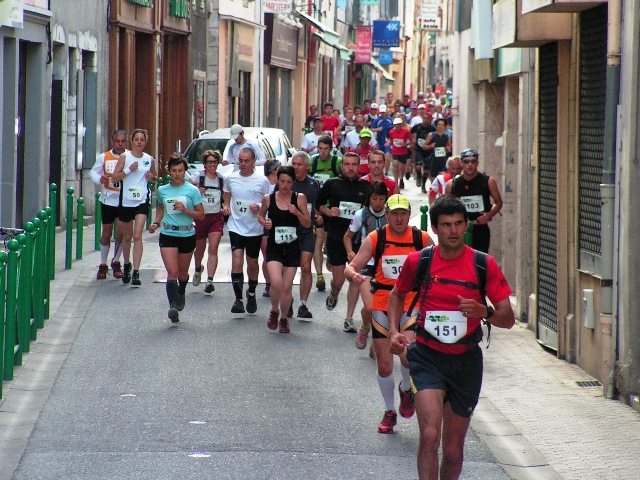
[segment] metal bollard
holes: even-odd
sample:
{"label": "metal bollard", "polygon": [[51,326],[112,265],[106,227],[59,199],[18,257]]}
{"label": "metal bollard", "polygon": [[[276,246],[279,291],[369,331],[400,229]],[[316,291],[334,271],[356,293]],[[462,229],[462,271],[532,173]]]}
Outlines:
{"label": "metal bollard", "polygon": [[[5,295],[6,275],[8,255],[5,251],[0,251],[0,321],[0,325],[5,326]],[[4,377],[4,370],[3,366],[5,338],[4,328],[0,328],[0,400],[2,397],[2,380]]]}
{"label": "metal bollard", "polygon": [[55,246],[56,242],[55,237],[55,211],[49,206],[37,214],[41,221],[45,222],[46,228],[46,234],[47,242],[46,240],[47,249],[46,249],[49,268],[49,276],[50,280],[55,280],[55,261],[56,251]]}
{"label": "metal bollard", "polygon": [[21,355],[20,348],[16,349],[17,303],[18,269],[18,262],[20,245],[17,240],[13,239],[8,242],[7,247],[9,251],[8,256],[6,282],[6,306],[5,327],[4,350],[4,363],[3,380],[13,380],[14,363],[20,365],[22,360]]}
{"label": "metal bollard", "polygon": [[465,231],[464,238],[464,244],[468,246],[472,246],[473,230],[474,225],[470,220],[468,223],[467,230]]}
{"label": "metal bollard", "polygon": [[77,201],[77,209],[76,216],[77,220],[76,227],[77,231],[76,238],[76,260],[82,260],[83,256],[83,243],[84,221],[84,199],[80,196]]}
{"label": "metal bollard", "polygon": [[36,241],[37,229],[33,221],[40,221],[36,219],[25,224],[24,227],[26,239],[26,245],[25,252],[21,269],[25,270],[25,278],[27,282],[27,305],[29,326],[28,328],[30,340],[36,340],[37,332],[35,317],[37,286],[35,280],[34,270],[37,270],[36,255]]}
{"label": "metal bollard", "polygon": [[28,235],[20,234],[16,238],[21,247],[18,263],[18,279],[17,320],[18,341],[21,353],[28,353],[30,349],[30,336],[31,308],[31,282],[29,268],[29,244]]}
{"label": "metal bollard", "polygon": [[170,177],[171,179],[170,175],[166,175],[164,178],[164,185],[166,185],[170,183]]}
{"label": "metal bollard", "polygon": [[423,231],[427,231],[428,226],[427,217],[427,213],[429,209],[430,208],[426,205],[421,205],[420,208],[421,215],[420,224],[420,229]]}
{"label": "metal bollard", "polygon": [[45,267],[43,268],[46,264],[44,255],[46,246],[46,233],[44,229],[45,224],[37,217],[32,220],[34,228],[34,256],[33,281],[33,308],[34,324],[36,329],[43,328],[44,324],[44,299],[45,295],[44,282],[48,274]]}
{"label": "metal bollard", "polygon": [[101,221],[101,207],[100,196],[102,195],[98,191],[95,196],[96,196],[95,209],[95,220],[94,247],[95,251],[100,251],[100,244],[102,224]]}
{"label": "metal bollard", "polygon": [[55,235],[55,229],[52,233],[50,224],[54,223],[50,208],[47,207],[38,213],[38,217],[41,222],[41,232],[43,232],[43,243],[44,243],[42,255],[43,275],[44,303],[45,307],[44,312],[44,319],[49,319],[49,314],[50,283],[53,279],[51,271],[55,272],[55,251],[52,250],[53,244],[52,236],[53,238]]}
{"label": "metal bollard", "polygon": [[[57,209],[57,191],[58,187],[55,183],[51,183],[49,186],[49,205],[54,213],[54,215],[56,215]],[[56,221],[55,217],[53,223],[55,227]]]}
{"label": "metal bollard", "polygon": [[149,229],[152,222],[151,223],[153,208],[153,201],[155,184],[151,181],[148,181],[149,199],[149,208],[146,221],[146,227],[147,231]]}
{"label": "metal bollard", "polygon": [[73,196],[74,190],[71,186],[67,190],[67,197],[66,220],[66,240],[65,263],[65,269],[71,269],[72,265],[72,261],[73,223]]}

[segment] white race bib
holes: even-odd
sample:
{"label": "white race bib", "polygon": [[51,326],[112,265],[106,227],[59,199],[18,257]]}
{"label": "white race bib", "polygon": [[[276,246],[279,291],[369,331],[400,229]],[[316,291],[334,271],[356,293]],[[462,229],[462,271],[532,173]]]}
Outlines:
{"label": "white race bib", "polygon": [[209,206],[212,206],[217,209],[220,205],[220,195],[219,191],[204,190],[206,192],[202,195],[203,203]]}
{"label": "white race bib", "polygon": [[333,137],[333,131],[331,130],[326,130],[328,131],[323,131],[324,136],[325,135],[329,135],[327,136]]}
{"label": "white race bib", "polygon": [[125,191],[125,199],[130,202],[135,202],[142,203],[144,198],[144,192],[142,187],[138,186],[127,187]]}
{"label": "white race bib", "polygon": [[353,219],[357,210],[361,209],[361,204],[354,202],[349,202],[341,201],[339,204],[340,213],[339,217],[347,219]]}
{"label": "white race bib", "polygon": [[417,141],[418,146],[421,148],[422,148],[425,142],[425,139],[418,138]]}
{"label": "white race bib", "polygon": [[426,331],[441,342],[448,344],[452,344],[464,337],[467,333],[467,319],[460,311],[431,311],[426,313],[424,323],[424,327]]}
{"label": "white race bib", "polygon": [[307,210],[310,216],[312,213],[313,206],[312,203],[307,203]]}
{"label": "white race bib", "polygon": [[108,174],[113,174],[115,170],[118,160],[105,160],[104,162],[103,169],[104,167],[104,172]]}
{"label": "white race bib", "polygon": [[363,165],[368,164],[368,156],[363,157],[362,155],[360,158],[360,165]]}
{"label": "white race bib", "polygon": [[282,226],[278,227],[274,227],[274,236],[276,244],[281,244],[290,243],[298,239],[297,238],[296,227],[288,226]]}
{"label": "white race bib", "polygon": [[461,197],[461,201],[462,200],[466,208],[467,212],[471,213],[480,212],[484,212],[484,203],[482,195],[475,195],[473,196],[465,196]]}
{"label": "white race bib", "polygon": [[232,209],[236,216],[243,217],[252,216],[253,214],[250,209],[253,202],[245,200],[232,200]]}
{"label": "white race bib", "polygon": [[186,207],[187,203],[187,196],[179,196],[177,197],[169,198],[165,199],[164,203],[164,207],[165,213],[170,215],[178,213],[182,213],[176,209],[175,204],[177,202],[182,202]]}
{"label": "white race bib", "polygon": [[405,146],[405,141],[402,139],[393,139],[393,146],[400,148]]}
{"label": "white race bib", "polygon": [[444,147],[435,147],[434,149],[434,153],[435,157],[441,158],[446,156],[446,148]]}
{"label": "white race bib", "polygon": [[319,182],[320,186],[321,188],[325,182],[332,177],[328,174],[321,174],[317,173],[312,177]]}
{"label": "white race bib", "polygon": [[347,132],[354,131],[356,129],[355,125],[345,125],[345,131]]}
{"label": "white race bib", "polygon": [[397,279],[402,269],[402,267],[408,255],[383,255],[381,259],[381,266],[384,277],[390,279]]}

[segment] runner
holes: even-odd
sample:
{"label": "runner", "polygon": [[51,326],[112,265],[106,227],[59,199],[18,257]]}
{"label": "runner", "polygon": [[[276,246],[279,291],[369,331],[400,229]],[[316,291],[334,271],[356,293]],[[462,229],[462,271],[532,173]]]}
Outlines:
{"label": "runner", "polygon": [[488,224],[500,211],[502,207],[502,199],[495,179],[478,171],[479,155],[476,150],[466,149],[459,155],[462,166],[462,174],[448,182],[445,189],[445,194],[459,197],[464,203],[469,213],[469,219],[473,225],[472,236],[472,247],[483,252],[487,253],[490,245],[490,230]]}
{"label": "runner", "polygon": [[310,160],[309,155],[304,152],[296,152],[293,156],[291,161],[295,174],[295,181],[291,190],[297,193],[302,193],[306,197],[307,205],[307,210],[310,216],[312,225],[307,228],[300,226],[297,233],[301,251],[300,260],[300,267],[301,273],[299,290],[300,292],[300,299],[296,317],[307,320],[313,318],[312,313],[308,310],[307,303],[312,285],[312,278],[311,265],[315,250],[316,240],[313,227],[320,220],[321,222],[321,216],[317,215],[313,206],[317,198],[320,187],[319,182],[307,175],[310,165]]}
{"label": "runner", "polygon": [[222,157],[223,158],[222,165],[225,166],[232,163],[234,167],[234,171],[238,171],[239,167],[238,163],[239,157],[239,152],[243,149],[248,147],[254,150],[256,158],[256,165],[262,166],[266,160],[265,155],[258,141],[254,139],[245,137],[245,133],[243,127],[238,124],[234,124],[230,129],[230,139],[225,147]]}
{"label": "runner", "polygon": [[340,122],[339,118],[333,114],[333,104],[329,102],[324,104],[324,115],[322,116],[323,124],[322,130],[324,134],[330,136],[333,142],[333,145],[337,145],[337,133]]}
{"label": "runner", "polygon": [[439,196],[445,194],[446,186],[447,182],[452,179],[461,174],[462,168],[459,156],[449,157],[446,163],[447,173],[438,175],[431,184],[429,194],[429,204],[432,205]]}
{"label": "runner", "polygon": [[[309,175],[317,181],[320,187],[329,179],[337,176],[340,172],[343,159],[331,153],[333,144],[330,136],[324,135],[318,141],[318,154],[311,157],[311,167]],[[325,291],[326,287],[326,283],[323,276],[323,249],[326,242],[326,233],[324,228],[325,216],[316,216],[316,241],[314,253],[314,265],[317,273],[316,288],[320,291]],[[317,207],[314,212],[319,213]]]}
{"label": "runner", "polygon": [[385,163],[384,174],[388,176],[388,173],[391,160],[391,150],[387,143],[388,133],[393,127],[392,119],[387,116],[387,105],[381,104],[378,109],[379,115],[376,119],[374,119],[371,125],[371,131],[376,133],[376,139],[379,146],[385,153]]}
{"label": "runner", "polygon": [[426,142],[426,140],[430,133],[435,132],[435,128],[431,124],[431,114],[427,111],[423,111],[421,118],[421,122],[412,128],[410,132],[412,135],[412,140],[414,147],[411,151],[415,161],[417,180],[417,186],[420,187],[422,192],[426,194],[426,181],[429,176],[429,166],[432,150]]}
{"label": "runner", "polygon": [[223,197],[224,201],[223,214],[229,216],[228,225],[229,235],[232,253],[232,262],[231,279],[235,297],[235,301],[231,309],[231,313],[244,313],[243,294],[244,275],[243,270],[244,258],[246,254],[248,279],[247,302],[246,312],[255,313],[257,309],[255,291],[258,283],[259,267],[258,260],[263,232],[263,228],[257,217],[263,196],[270,192],[270,185],[268,179],[263,175],[255,171],[256,158],[254,150],[250,148],[243,148],[239,153],[238,165],[240,170],[231,173],[225,178]]}
{"label": "runner", "polygon": [[149,232],[154,233],[160,227],[159,245],[161,254],[167,273],[166,292],[170,307],[167,315],[173,324],[179,322],[179,312],[184,309],[186,288],[189,279],[188,270],[196,244],[196,239],[193,221],[201,221],[205,217],[201,194],[195,186],[185,181],[188,165],[187,161],[180,154],[172,154],[167,163],[167,169],[170,175],[170,184],[159,187],[157,195],[158,203],[154,222],[149,226]]}
{"label": "runner", "polygon": [[305,135],[302,142],[301,146],[301,150],[302,150],[310,155],[315,155],[317,152],[317,147],[319,138],[323,135],[322,126],[323,128],[323,122],[322,117],[317,116],[313,120],[313,131]]}
{"label": "runner", "polygon": [[270,294],[272,308],[267,323],[268,329],[275,330],[279,326],[279,333],[290,333],[287,316],[287,312],[292,302],[292,285],[296,271],[300,264],[301,250],[297,234],[299,227],[310,228],[311,223],[304,194],[292,192],[291,188],[295,180],[295,172],[292,166],[282,167],[278,173],[278,190],[263,197],[262,204],[258,216],[259,223],[269,232],[266,259],[272,284]]}
{"label": "runner", "polygon": [[[145,227],[150,206],[149,201],[150,195],[148,181],[157,181],[155,158],[144,152],[148,139],[148,132],[143,129],[135,129],[131,136],[131,151],[127,151],[120,156],[112,177],[112,182],[121,182],[120,205],[118,212],[118,231],[122,231],[122,245],[124,257],[124,269],[121,281],[126,284],[130,282],[132,286],[140,286],[139,270],[143,251],[142,233]],[[133,273],[130,259],[130,249],[133,241]]]}
{"label": "runner", "polygon": [[[403,264],[408,255],[433,243],[428,234],[414,227],[409,227],[411,208],[409,200],[403,195],[395,194],[388,198],[385,208],[388,224],[368,235],[357,254],[346,269],[345,274],[356,286],[364,283],[370,278],[360,272],[372,258],[374,278],[371,282],[373,294],[371,305],[372,310],[373,342],[376,355],[377,369],[377,380],[385,405],[385,411],[382,421],[377,428],[380,433],[392,433],[397,420],[394,399],[395,383],[393,375],[394,358],[390,350],[390,331],[391,311],[387,312],[390,292],[403,268]],[[400,403],[399,407],[400,415],[409,419],[414,412],[411,382],[406,356],[403,351],[400,355],[402,380],[399,386]],[[415,335],[415,319],[406,314],[412,300],[411,296],[406,296],[406,301],[398,307],[398,328],[406,342],[411,342]]]}
{"label": "runner", "polygon": [[[344,243],[350,263],[355,256],[360,245],[369,233],[387,224],[387,219],[385,215],[385,204],[389,196],[387,187],[383,182],[372,182],[364,207],[358,211],[351,222],[344,238]],[[358,349],[365,349],[367,342],[371,324],[371,300],[370,283],[367,278],[359,285],[354,282],[350,282],[347,297],[348,302],[347,313],[347,318],[352,318],[359,294],[363,301],[361,312],[362,323],[358,330],[358,334],[355,340],[355,344]],[[373,276],[373,259],[359,272],[369,278]]]}
{"label": "runner", "polygon": [[436,118],[434,122],[436,131],[429,134],[424,142],[428,148],[433,150],[430,161],[429,170],[429,175],[431,181],[439,174],[445,171],[446,159],[451,156],[451,139],[445,132],[447,121],[443,118]]}
{"label": "runner", "polygon": [[[265,289],[262,295],[264,297],[270,297],[270,287],[271,285],[269,273],[267,267],[266,253],[268,234],[269,234],[268,230],[264,229],[261,241],[261,247],[260,249],[263,257],[262,268],[263,275],[265,279]],[[281,165],[279,160],[267,160],[264,165],[264,174],[267,178],[270,184],[270,188],[268,193],[272,193],[275,189],[277,184],[277,175]]]}
{"label": "runner", "polygon": [[371,143],[373,142],[371,137],[372,133],[368,128],[362,128],[359,133],[359,142],[352,148],[349,151],[357,154],[360,160],[358,176],[362,177],[369,174],[369,155],[377,145]]}
{"label": "runner", "polygon": [[[509,297],[511,290],[497,263],[489,256],[478,255],[463,243],[468,218],[464,203],[452,196],[441,196],[430,211],[431,228],[438,238],[438,247],[409,254],[395,285],[389,296],[388,306],[390,349],[395,355],[404,355],[406,350],[420,432],[417,459],[418,474],[421,480],[442,478],[458,479],[462,468],[464,452],[464,442],[471,416],[478,402],[482,380],[482,350],[478,344],[482,338],[481,319],[485,319],[490,325],[502,328],[511,328],[515,323]],[[418,284],[416,338],[412,343],[400,332],[407,299]],[[485,292],[494,307],[485,306]],[[442,459],[439,466],[438,450],[442,443]],[[418,272],[420,259],[424,257],[422,270]],[[425,262],[430,256],[431,260],[428,268]]]}
{"label": "runner", "polygon": [[[101,185],[100,198],[100,204],[95,208],[100,208],[101,214],[102,231],[100,241],[101,262],[97,274],[97,279],[105,279],[108,272],[108,267],[107,263],[113,231],[113,226],[117,217],[120,194],[120,185],[112,183],[112,176],[120,156],[126,151],[127,135],[124,130],[116,130],[111,134],[112,149],[99,155],[90,172],[90,176],[94,183]],[[122,252],[122,231],[118,230],[115,243],[114,254],[111,264],[114,278],[118,279],[122,278],[122,272],[120,260]]]}
{"label": "runner", "polygon": [[404,188],[404,181],[403,177],[405,173],[405,169],[409,156],[409,149],[412,145],[411,140],[411,134],[407,129],[402,118],[398,116],[393,119],[394,128],[389,131],[388,135],[387,144],[391,147],[391,151],[393,159],[393,175],[397,184],[399,180],[399,188]]}
{"label": "runner", "polygon": [[224,228],[224,217],[222,213],[224,177],[216,172],[222,158],[219,151],[207,150],[201,154],[202,163],[206,167],[203,171],[194,173],[188,181],[197,187],[201,195],[205,215],[203,220],[195,220],[195,229],[196,243],[194,256],[195,262],[195,272],[193,278],[193,286],[199,286],[204,268],[202,264],[207,241],[209,245],[207,259],[207,282],[203,292],[211,293],[215,290],[213,279],[218,265],[218,249]]}
{"label": "runner", "polygon": [[[315,204],[316,209],[325,216],[327,236],[326,246],[328,258],[331,264],[332,278],[330,289],[326,302],[327,310],[333,310],[337,303],[339,293],[345,281],[344,274],[345,265],[348,260],[343,238],[356,211],[360,209],[364,203],[368,188],[368,183],[358,178],[359,158],[355,153],[348,152],[343,158],[342,167],[342,177],[328,179],[321,189]],[[344,332],[357,332],[352,319],[346,318],[343,327]]]}
{"label": "runner", "polygon": [[377,150],[373,150],[369,155],[368,161],[369,173],[361,178],[364,180],[371,183],[378,181],[383,182],[386,186],[388,190],[388,197],[399,192],[398,184],[391,179],[390,177],[383,175],[384,161],[384,152]]}

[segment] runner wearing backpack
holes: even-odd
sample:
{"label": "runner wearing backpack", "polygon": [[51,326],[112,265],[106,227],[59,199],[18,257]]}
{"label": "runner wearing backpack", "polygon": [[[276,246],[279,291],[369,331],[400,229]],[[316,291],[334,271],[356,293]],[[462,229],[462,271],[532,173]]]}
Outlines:
{"label": "runner wearing backpack", "polygon": [[[464,441],[471,417],[479,399],[483,368],[482,351],[478,344],[482,338],[481,320],[485,319],[491,325],[502,328],[511,328],[515,321],[509,298],[511,290],[500,268],[492,257],[486,256],[485,274],[479,273],[477,252],[463,244],[468,221],[468,214],[463,202],[453,196],[441,196],[430,211],[431,228],[438,238],[438,246],[433,249],[409,254],[389,298],[388,306],[390,347],[393,354],[402,355],[406,352],[420,431],[417,460],[419,479],[443,478],[458,479],[462,468]],[[413,296],[417,286],[417,323],[415,341],[411,342],[400,331],[405,314],[406,299]],[[430,258],[428,267],[418,271],[423,258]],[[442,442],[442,460],[439,466],[438,450]],[[486,306],[484,292],[494,306]]]}

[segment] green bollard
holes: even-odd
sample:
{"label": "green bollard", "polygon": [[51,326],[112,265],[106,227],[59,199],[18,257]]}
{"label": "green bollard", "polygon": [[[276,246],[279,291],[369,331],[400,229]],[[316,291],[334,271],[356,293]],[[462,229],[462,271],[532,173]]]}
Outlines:
{"label": "green bollard", "polygon": [[51,225],[55,223],[50,207],[47,207],[38,213],[38,217],[41,222],[41,227],[42,237],[44,245],[41,254],[43,256],[41,265],[44,265],[42,279],[43,284],[42,288],[44,293],[44,319],[49,319],[50,284],[54,277],[51,272],[55,272],[55,245],[52,237],[55,237],[55,230],[52,231]]}
{"label": "green bollard", "polygon": [[428,205],[421,205],[420,208],[421,215],[420,224],[420,229],[423,231],[427,231],[428,226],[427,217],[427,213],[429,209]]}
{"label": "green bollard", "polygon": [[35,316],[37,287],[34,274],[34,265],[37,269],[36,256],[36,241],[37,229],[33,221],[40,221],[35,219],[30,222],[27,222],[24,226],[26,238],[26,248],[24,258],[25,262],[21,267],[26,269],[25,277],[27,282],[28,300],[27,306],[28,308],[28,313],[30,340],[36,340],[37,332]]}
{"label": "green bollard", "polygon": [[73,196],[74,190],[71,186],[67,190],[67,198],[66,221],[66,240],[65,263],[65,269],[71,269],[72,265],[72,254],[73,244],[72,246],[73,238]]}
{"label": "green bollard", "polygon": [[[54,213],[54,215],[56,215],[57,209],[57,186],[54,182],[49,185],[49,205]],[[53,223],[55,228],[55,226],[56,222],[55,217]]]}
{"label": "green bollard", "polygon": [[4,351],[4,365],[3,380],[13,380],[13,372],[15,364],[19,364],[22,362],[20,348],[16,348],[17,333],[16,329],[17,323],[17,299],[18,277],[18,261],[20,245],[17,240],[13,239],[8,242],[7,248],[9,248],[6,281],[6,305]]}
{"label": "green bollard", "polygon": [[[0,251],[0,325],[5,326],[5,299],[6,275],[8,255],[5,251]],[[2,380],[4,377],[4,370],[3,366],[4,362],[4,353],[5,337],[4,328],[0,328],[0,399],[2,399]]]}
{"label": "green bollard", "polygon": [[40,219],[46,226],[46,246],[47,264],[49,267],[49,276],[50,280],[55,280],[55,263],[56,251],[55,246],[56,242],[55,237],[55,210],[48,206],[37,214]]}
{"label": "green bollard", "polygon": [[33,309],[34,323],[36,330],[44,327],[44,280],[47,274],[46,269],[40,267],[46,265],[44,255],[46,244],[45,242],[46,238],[44,230],[44,223],[37,217],[32,220],[34,228],[34,265],[32,277],[33,279]]}
{"label": "green bollard", "polygon": [[464,238],[464,244],[468,246],[472,246],[473,228],[473,224],[470,220],[468,223],[467,230],[465,231]]}
{"label": "green bollard", "polygon": [[170,175],[166,175],[164,178],[164,185],[166,185],[170,183],[170,177],[171,179]]}
{"label": "green bollard", "polygon": [[76,239],[76,260],[82,260],[83,256],[83,243],[84,221],[84,201],[83,197],[79,197],[77,201],[77,210],[76,214],[77,220],[76,226],[77,230]]}
{"label": "green bollard", "polygon": [[18,263],[18,282],[17,321],[18,341],[21,353],[28,353],[30,349],[30,332],[31,310],[31,301],[30,288],[31,282],[29,277],[28,236],[24,234],[20,234],[15,239],[20,243],[21,247]]}
{"label": "green bollard", "polygon": [[153,181],[148,181],[149,199],[149,208],[146,221],[146,227],[147,231],[150,228],[152,216],[153,206],[154,189],[155,185]]}
{"label": "green bollard", "polygon": [[95,251],[100,251],[101,247],[100,248],[101,231],[102,227],[101,216],[101,206],[100,197],[101,195],[99,191],[96,195],[95,210],[95,220],[94,247]]}

